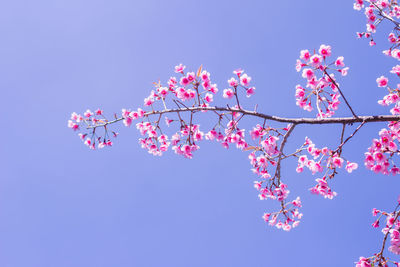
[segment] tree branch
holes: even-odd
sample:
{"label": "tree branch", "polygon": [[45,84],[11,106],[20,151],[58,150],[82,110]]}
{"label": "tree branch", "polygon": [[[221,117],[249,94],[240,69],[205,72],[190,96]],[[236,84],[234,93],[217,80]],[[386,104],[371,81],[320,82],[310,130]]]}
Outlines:
{"label": "tree branch", "polygon": [[[245,115],[262,118],[268,120],[279,122],[287,123],[302,124],[338,124],[336,123],[344,124],[342,123],[348,124],[360,122],[368,123],[373,122],[377,122],[400,121],[400,115],[371,115],[352,117],[321,118],[295,118],[281,117],[260,113],[253,111],[246,110],[229,107],[187,107],[185,108],[169,109],[150,111],[144,114],[145,117],[158,114],[199,111],[217,111],[236,112]],[[91,129],[99,127],[103,127],[107,125],[112,124],[124,120],[121,116],[120,118],[93,126],[88,126],[87,129]]]}

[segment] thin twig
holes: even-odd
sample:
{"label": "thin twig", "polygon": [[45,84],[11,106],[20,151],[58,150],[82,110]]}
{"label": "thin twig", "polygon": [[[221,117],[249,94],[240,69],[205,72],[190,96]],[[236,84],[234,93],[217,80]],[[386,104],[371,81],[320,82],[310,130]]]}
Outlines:
{"label": "thin twig", "polygon": [[326,70],[325,68],[323,71],[329,78],[336,87],[340,93],[344,100],[346,104],[355,118],[357,118],[358,117],[353,110],[348,102],[340,88],[334,79],[330,76]]}
{"label": "thin twig", "polygon": [[365,121],[363,121],[355,130],[352,134],[343,141],[335,151],[334,154],[337,153],[337,152],[342,150],[342,148],[346,142],[350,140],[358,131],[365,123]]}

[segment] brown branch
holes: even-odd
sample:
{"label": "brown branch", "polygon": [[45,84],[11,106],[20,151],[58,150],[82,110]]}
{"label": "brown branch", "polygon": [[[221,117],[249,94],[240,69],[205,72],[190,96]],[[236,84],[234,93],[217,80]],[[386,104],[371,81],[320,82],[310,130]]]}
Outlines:
{"label": "brown branch", "polygon": [[[186,112],[201,111],[218,111],[235,112],[251,116],[273,121],[285,123],[302,124],[344,124],[342,123],[348,124],[360,122],[368,123],[373,122],[377,122],[400,121],[400,115],[372,115],[353,117],[320,118],[295,118],[281,117],[255,112],[257,111],[252,111],[228,107],[185,107],[187,108],[168,109],[151,111],[144,114],[144,116],[148,116],[152,115],[170,113]],[[91,129],[104,126],[118,122],[125,119],[121,117],[114,120],[93,126],[88,125],[87,129]]]}
{"label": "brown branch", "polygon": [[276,173],[275,171],[275,176],[278,180],[278,187],[280,183],[280,175],[281,163],[283,154],[283,150],[286,143],[288,139],[288,138],[294,129],[296,125],[297,124],[293,124],[289,127],[291,128],[285,134],[279,149],[279,157],[277,162]]}

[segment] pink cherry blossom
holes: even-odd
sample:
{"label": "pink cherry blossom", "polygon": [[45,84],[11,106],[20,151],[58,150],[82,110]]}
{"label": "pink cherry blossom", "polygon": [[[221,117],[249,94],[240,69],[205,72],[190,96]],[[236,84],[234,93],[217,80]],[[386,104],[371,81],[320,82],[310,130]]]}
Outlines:
{"label": "pink cherry blossom", "polygon": [[308,61],[310,59],[311,55],[309,51],[307,50],[301,50],[300,53],[300,59],[302,59],[306,61]]}
{"label": "pink cherry blossom", "polygon": [[331,46],[322,44],[319,49],[319,54],[323,56],[325,58],[330,56],[331,54]]}
{"label": "pink cherry blossom", "polygon": [[186,67],[187,66],[185,66],[181,64],[180,64],[176,66],[175,67],[175,72],[178,73],[182,73],[183,75],[183,72]]}
{"label": "pink cherry blossom", "polygon": [[[240,81],[241,85],[245,86],[249,86],[250,80],[251,82],[251,77],[250,77],[246,74],[242,74],[241,78],[240,76]],[[235,85],[230,85],[233,86]]]}
{"label": "pink cherry blossom", "polygon": [[352,171],[357,169],[358,168],[358,164],[354,162],[353,163],[348,161],[347,160],[347,164],[345,168],[348,173],[351,173]]}
{"label": "pink cherry blossom", "polygon": [[322,61],[322,57],[319,55],[313,55],[310,59],[311,65],[315,67],[319,67],[321,65]]}
{"label": "pink cherry blossom", "polygon": [[209,103],[213,101],[213,94],[207,93],[204,98],[208,103],[209,101]]}
{"label": "pink cherry blossom", "polygon": [[228,80],[228,84],[233,87],[237,87],[239,83],[238,82],[235,78],[232,78]]}
{"label": "pink cherry blossom", "polygon": [[338,67],[344,67],[345,65],[343,61],[344,61],[344,57],[343,56],[339,56],[335,61],[335,65]]}
{"label": "pink cherry blossom", "polygon": [[230,99],[231,98],[234,96],[234,93],[232,89],[228,88],[229,89],[224,89],[223,92],[223,97],[226,98]]}
{"label": "pink cherry blossom", "polygon": [[377,77],[376,81],[378,85],[378,87],[386,87],[388,84],[388,79],[386,77],[382,76],[378,78]]}
{"label": "pink cherry blossom", "polygon": [[237,75],[239,78],[243,72],[243,69],[239,69],[241,68],[234,70],[233,73]]}
{"label": "pink cherry blossom", "polygon": [[250,87],[246,89],[246,97],[249,97],[253,95],[254,93],[255,95],[255,87]]}

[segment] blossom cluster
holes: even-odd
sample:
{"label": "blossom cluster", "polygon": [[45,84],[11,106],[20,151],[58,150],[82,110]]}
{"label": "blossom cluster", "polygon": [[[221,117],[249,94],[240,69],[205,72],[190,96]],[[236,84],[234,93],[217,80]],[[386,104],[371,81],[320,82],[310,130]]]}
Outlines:
{"label": "blossom cluster", "polygon": [[[256,142],[256,146],[249,146],[248,150],[254,150],[249,154],[249,158],[253,173],[259,176],[259,180],[254,182],[254,187],[258,190],[259,194],[258,196],[260,200],[271,199],[281,202],[281,209],[276,212],[268,212],[263,215],[263,219],[271,225],[283,230],[288,231],[297,226],[300,222],[302,215],[297,208],[301,207],[301,201],[299,196],[294,201],[287,202],[286,200],[289,194],[288,186],[281,182],[280,171],[278,165],[282,159],[282,154],[278,146],[280,140],[289,130],[291,126],[289,125],[282,129],[271,128],[270,126],[257,124],[250,132],[250,136]],[[272,173],[274,169],[276,173]]]}
{"label": "blossom cluster", "polygon": [[[244,138],[244,130],[238,128],[235,120],[240,114],[233,112],[231,113],[232,119],[228,121],[224,129],[218,131],[214,128],[206,133],[200,131],[200,124],[195,124],[192,120],[193,112],[189,123],[179,116],[176,120],[165,117],[165,121],[168,126],[173,122],[179,122],[181,127],[179,131],[176,132],[169,137],[161,131],[160,121],[161,115],[158,120],[152,123],[146,122],[140,122],[136,124],[136,127],[145,138],[141,138],[139,141],[142,147],[148,150],[148,152],[154,155],[161,155],[171,146],[174,152],[187,158],[192,158],[193,152],[199,149],[198,142],[205,139],[219,141],[226,148],[235,143],[237,148],[243,149],[248,146]],[[185,73],[186,66],[181,64],[175,67],[175,72],[182,76],[179,80],[175,77],[170,77],[165,87],[158,83],[156,85],[156,91],[153,90],[150,95],[144,99],[144,105],[153,107],[157,101],[162,101],[164,110],[167,110],[166,103],[169,100],[176,104],[178,108],[186,107],[208,107],[210,103],[214,101],[214,96],[218,91],[217,85],[212,83],[210,79],[210,73],[200,67],[195,75],[194,71]],[[251,77],[246,74],[241,68],[232,72],[237,76],[228,80],[229,87],[223,90],[223,97],[229,99],[235,96],[238,102],[238,89],[243,89],[248,98],[255,93],[255,87],[250,87]],[[124,119],[124,124],[129,127],[134,119],[142,118],[145,113],[140,108],[138,111],[130,112],[122,111]],[[233,108],[240,108],[236,104]],[[218,125],[222,128],[220,120]],[[184,105],[185,101],[190,103]]]}
{"label": "blossom cluster", "polygon": [[[372,139],[372,143],[365,155],[364,163],[366,167],[376,173],[389,174],[394,174],[392,175],[400,174],[400,168],[395,164],[394,157],[400,152],[398,151],[400,136],[400,122],[396,121],[388,122],[387,128],[384,128],[379,131],[379,138]],[[386,88],[388,92],[378,103],[383,106],[393,106],[390,110],[391,115],[400,115],[400,84],[398,84],[396,88],[389,87],[389,79],[382,75],[376,79],[377,87]],[[384,54],[400,59],[400,50],[392,47],[388,50],[384,50]],[[400,65],[395,65],[390,72],[400,77]],[[391,33],[389,36],[389,41],[392,43],[397,43],[398,38]],[[396,39],[391,41],[391,39]]]}
{"label": "blossom cluster", "polygon": [[[398,209],[400,206],[400,198],[399,196],[397,208],[392,212],[388,212],[379,210],[375,208],[372,209],[372,215],[375,217],[379,217],[372,223],[372,227],[376,228],[380,228],[380,222],[384,220],[384,226],[381,230],[385,240],[388,238],[390,239],[390,245],[388,248],[389,251],[400,256],[400,212]],[[360,257],[359,261],[356,266],[373,266],[373,264],[378,264],[378,266],[387,266],[387,262],[391,262],[397,266],[400,266],[400,262],[391,261],[385,257],[383,255],[385,244],[383,244],[381,251],[368,258]]]}
{"label": "blossom cluster", "polygon": [[346,171],[350,173],[354,170],[358,168],[358,163],[346,161],[346,165],[344,159],[339,155],[338,151],[334,151],[326,147],[321,148],[317,148],[313,142],[308,138],[306,136],[305,142],[302,147],[305,152],[306,150],[311,158],[310,160],[307,155],[302,155],[298,157],[298,165],[296,169],[297,172],[302,172],[305,166],[311,171],[313,175],[319,172],[325,172],[324,177],[316,179],[317,184],[313,187],[309,189],[311,193],[323,196],[325,198],[331,199],[337,195],[337,193],[331,190],[328,184],[328,180],[333,178],[337,172],[337,168],[345,167]]}
{"label": "blossom cluster", "polygon": [[382,215],[371,225],[376,228],[379,227],[379,223],[380,219],[382,216],[386,216],[386,220],[385,227],[381,230],[384,235],[388,234],[390,238],[390,245],[388,249],[390,251],[395,254],[400,255],[400,222],[399,217],[400,211],[395,210],[397,211],[390,213],[389,213],[375,209],[373,209],[373,216],[377,216],[378,214]]}
{"label": "blossom cluster", "polygon": [[[327,70],[333,70],[339,72],[342,76],[346,76],[349,68],[344,65],[344,57],[341,56],[332,62],[328,63],[327,60],[331,55],[331,47],[328,45],[321,45],[317,53],[313,53],[308,50],[302,50],[300,53],[300,59],[297,59],[296,65],[296,69],[298,72],[302,71],[302,77],[307,80],[306,88],[300,85],[296,85],[296,91],[295,95],[296,99],[296,105],[305,110],[309,111],[313,110],[312,100],[314,95],[317,111],[317,118],[327,118],[333,116],[340,103],[339,99],[340,97],[339,89],[333,73],[329,74]],[[320,77],[318,77],[318,73],[322,73]]]}
{"label": "blossom cluster", "polygon": [[[283,128],[276,128],[266,125],[265,120],[263,125],[258,124],[249,131],[253,144],[246,140],[246,131],[239,126],[239,122],[243,117],[242,108],[239,102],[239,89],[248,97],[254,94],[256,87],[250,86],[252,78],[241,69],[234,70],[235,76],[228,80],[228,87],[222,91],[222,97],[228,99],[234,98],[236,103],[223,111],[213,111],[217,116],[217,122],[214,127],[207,131],[200,130],[200,124],[196,122],[196,114],[201,111],[207,111],[215,96],[219,91],[217,85],[211,82],[210,73],[200,67],[196,73],[191,71],[185,72],[186,67],[181,64],[175,67],[175,72],[182,77],[170,77],[164,87],[161,82],[155,83],[155,88],[144,100],[144,109],[139,108],[135,110],[122,109],[120,117],[111,121],[104,116],[102,110],[86,111],[82,116],[74,113],[67,125],[74,130],[88,129],[90,133],[80,134],[86,145],[93,149],[97,147],[112,146],[108,129],[109,125],[120,120],[125,126],[130,127],[136,121],[136,127],[142,136],[139,140],[139,144],[151,154],[156,156],[160,156],[169,149],[187,158],[193,158],[193,152],[200,148],[199,142],[203,140],[216,141],[226,148],[233,146],[244,151],[250,151],[249,158],[252,166],[252,170],[260,179],[253,184],[259,193],[259,199],[272,199],[280,202],[280,209],[275,212],[266,212],[262,218],[272,226],[288,231],[298,225],[302,216],[299,210],[301,206],[301,201],[299,197],[291,201],[288,200],[289,190],[287,185],[282,182],[280,166],[282,161],[290,157],[299,157],[297,171],[301,172],[305,166],[314,174],[321,171],[325,168],[332,173],[326,173],[323,178],[316,179],[317,185],[309,190],[330,199],[337,194],[331,190],[326,181],[336,173],[336,168],[344,166],[343,160],[338,153],[326,148],[318,149],[307,137],[305,143],[291,155],[284,155],[283,150],[285,140],[291,132],[293,125],[288,125]],[[332,75],[324,74],[322,78],[317,79],[313,71],[326,71],[325,60],[331,53],[331,47],[322,45],[318,55],[308,55],[302,50],[302,60],[310,62],[302,64],[304,77],[308,77],[308,86],[318,94],[327,94],[327,87],[335,90],[337,84],[333,82]],[[328,100],[325,96],[322,101],[327,101],[331,109],[337,109],[339,94],[335,93]],[[343,62],[343,57],[339,57],[336,61],[337,70],[344,75],[347,71]],[[178,129],[169,134],[163,127],[164,120],[167,126],[177,125]],[[350,172],[357,168],[357,163],[348,163],[346,169]],[[299,155],[305,150],[310,154],[310,159],[305,155]],[[103,135],[99,135],[98,128],[105,130]],[[172,113],[175,117],[166,117],[165,113]],[[185,117],[183,113],[191,114]],[[174,108],[167,108],[172,104]],[[112,132],[115,137],[117,132]]]}
{"label": "blossom cluster", "polygon": [[393,156],[397,155],[398,151],[398,147],[396,142],[400,136],[400,123],[396,122],[389,123],[389,129],[385,129],[380,130],[379,135],[379,139],[373,139],[372,144],[368,149],[368,152],[365,153],[365,158],[364,163],[366,167],[376,173],[389,174],[394,174],[392,175],[400,174],[400,170],[394,162]]}
{"label": "blossom cluster", "polygon": [[84,127],[94,129],[91,134],[87,133],[78,133],[78,135],[83,142],[91,149],[99,148],[103,148],[107,146],[112,146],[113,143],[110,136],[111,135],[115,138],[119,133],[112,131],[110,135],[106,126],[103,127],[104,131],[104,135],[99,135],[95,130],[98,125],[107,123],[108,121],[103,114],[103,110],[99,109],[93,112],[88,109],[83,115],[73,112],[69,121],[68,119],[68,127],[75,131],[77,131]]}
{"label": "blossom cluster", "polygon": [[[367,18],[366,32],[357,33],[359,38],[364,37],[370,39],[371,46],[376,44],[373,38],[378,26],[384,19],[395,25],[393,31],[388,34],[388,41],[390,45],[388,49],[383,51],[384,54],[400,61],[400,48],[399,24],[395,19],[400,19],[400,8],[397,1],[379,0],[356,0],[354,4],[354,9],[359,10],[364,9],[364,13]],[[378,173],[387,175],[391,174],[395,175],[400,174],[400,168],[396,166],[395,157],[399,154],[400,121],[390,121],[387,126],[379,131],[379,137],[372,140],[372,143],[365,155],[364,164],[366,168]],[[381,215],[373,224],[373,227],[379,227],[380,218],[386,215],[386,225],[382,230],[383,234],[391,236],[389,251],[395,254],[400,254],[400,244],[399,233],[400,223],[398,219],[399,212],[387,213],[373,208],[373,216]],[[393,115],[400,115],[400,84],[395,88],[389,87],[389,79],[382,75],[376,79],[377,86],[383,88],[387,88],[388,92],[378,103],[383,106],[389,106],[393,105],[389,112]],[[383,242],[382,251],[369,258],[360,257],[360,259],[355,266],[372,266],[377,263],[380,266],[387,266],[389,260],[383,256],[383,248],[385,245],[386,237]],[[390,72],[400,77],[400,65],[395,65]],[[400,266],[399,262],[390,261],[397,266]]]}
{"label": "blossom cluster", "polygon": [[[400,8],[397,1],[382,0],[355,0],[353,5],[354,9],[360,11],[364,8],[364,13],[367,19],[366,28],[366,32],[357,32],[358,38],[366,38],[370,40],[369,42],[370,46],[377,45],[372,35],[376,33],[378,25],[382,22],[382,20],[386,19],[394,23],[398,27],[396,23],[395,18],[400,19]],[[389,41],[393,43],[398,43],[398,38],[394,38],[393,32],[389,37]]]}

